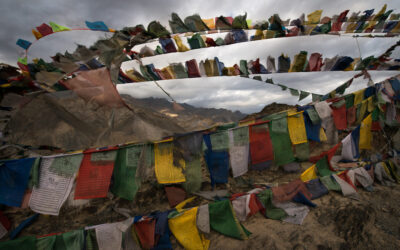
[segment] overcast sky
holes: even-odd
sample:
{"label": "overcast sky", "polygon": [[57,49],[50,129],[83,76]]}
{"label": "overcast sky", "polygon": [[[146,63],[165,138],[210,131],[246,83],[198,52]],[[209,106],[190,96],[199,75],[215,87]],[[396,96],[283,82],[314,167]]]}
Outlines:
{"label": "overcast sky", "polygon": [[[197,13],[203,18],[209,18],[221,15],[234,16],[247,12],[248,18],[254,21],[265,19],[278,12],[282,19],[297,18],[303,13],[307,14],[317,9],[324,9],[322,16],[331,16],[349,8],[351,12],[375,8],[375,13],[386,3],[396,13],[400,13],[400,1],[382,1],[378,0],[356,1],[345,0],[327,1],[293,1],[283,0],[267,1],[263,0],[243,1],[219,0],[220,1],[188,0],[183,1],[171,0],[156,1],[152,0],[129,1],[123,0],[93,0],[87,1],[79,0],[38,0],[34,1],[16,0],[0,0],[1,8],[0,22],[2,26],[0,33],[0,62],[14,64],[22,52],[15,43],[18,38],[34,41],[31,29],[45,22],[52,21],[68,27],[85,27],[84,20],[93,21],[103,20],[110,28],[118,29],[139,24],[147,25],[151,20],[158,20],[167,27],[171,12],[177,12],[182,18]],[[281,92],[280,88],[241,78],[223,78],[160,81],[161,85],[168,89],[177,100],[204,107],[221,107],[249,112],[257,111],[264,105],[272,101],[285,102],[294,102],[287,92]],[[255,59],[259,56],[263,65],[268,55],[276,56],[283,52],[291,56],[305,49],[310,53],[321,52],[326,57],[337,55],[345,55],[358,56],[358,50],[354,38],[347,37],[315,36],[277,39],[226,46],[222,48],[204,49],[177,54],[170,54],[146,59],[144,63],[155,63],[156,67],[161,67],[170,63],[195,58],[199,60],[218,56],[228,67],[242,59]],[[57,52],[74,51],[76,44],[90,45],[97,39],[108,35],[101,32],[71,31],[57,34],[43,38],[32,46],[29,53],[29,58],[41,57],[46,60]],[[304,89],[312,88],[313,92],[326,93],[353,75],[348,72],[323,73],[275,74],[271,76],[276,80]],[[378,55],[397,40],[395,39],[380,39],[358,39],[362,56]],[[159,96],[159,90],[154,87],[154,83],[135,84],[117,87],[121,93],[128,93],[138,97]],[[378,80],[391,75],[395,72],[380,72],[375,76]],[[399,50],[395,50],[395,57],[399,59]],[[125,66],[125,68],[134,67],[133,63]],[[365,81],[358,85],[364,88]]]}

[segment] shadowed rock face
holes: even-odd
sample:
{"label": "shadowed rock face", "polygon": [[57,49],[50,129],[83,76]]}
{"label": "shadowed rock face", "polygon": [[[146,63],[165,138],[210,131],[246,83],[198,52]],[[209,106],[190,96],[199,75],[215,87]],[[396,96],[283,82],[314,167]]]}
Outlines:
{"label": "shadowed rock face", "polygon": [[166,136],[184,132],[208,128],[218,123],[237,121],[244,116],[239,111],[235,113],[224,109],[211,109],[197,108],[183,103],[184,110],[174,111],[172,103],[162,99],[147,99],[139,100],[125,95],[125,100],[132,110],[125,107],[113,109],[106,107],[100,107],[95,103],[91,102],[87,103],[70,91],[63,91],[49,94],[44,94],[34,97],[17,100],[22,106],[12,117],[7,126],[7,132],[10,136],[10,142],[19,144],[35,146],[46,145],[68,150],[81,149],[91,147],[113,145],[128,142],[141,142],[159,140]]}

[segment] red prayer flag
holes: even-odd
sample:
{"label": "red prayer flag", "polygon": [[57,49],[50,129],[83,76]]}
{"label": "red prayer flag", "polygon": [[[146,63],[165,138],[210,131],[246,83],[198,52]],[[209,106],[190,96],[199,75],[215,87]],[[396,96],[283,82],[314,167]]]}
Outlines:
{"label": "red prayer flag", "polygon": [[371,131],[379,131],[381,130],[381,126],[379,121],[374,121],[372,122]]}
{"label": "red prayer flag", "polygon": [[347,170],[343,172],[338,175],[338,177],[339,177],[343,180],[347,182],[349,184],[356,190],[356,188],[354,184],[351,180],[347,174],[348,170]]}
{"label": "red prayer flag", "polygon": [[250,149],[251,161],[252,165],[269,161],[274,159],[273,148],[269,133],[268,122],[262,122],[249,125],[249,135]]}
{"label": "red prayer flag", "polygon": [[272,187],[273,197],[274,201],[283,202],[292,200],[297,194],[297,193],[301,192],[307,199],[311,200],[311,194],[306,187],[304,183],[299,179],[297,179],[287,184],[281,185],[277,187]]}
{"label": "red prayer flag", "polygon": [[139,239],[142,249],[150,249],[154,247],[155,243],[155,223],[156,223],[155,219],[151,218],[147,218],[134,223],[134,228],[137,235]]}
{"label": "red prayer flag", "polygon": [[89,101],[93,100],[97,102],[98,104],[111,107],[119,107],[126,106],[111,80],[111,78],[108,69],[105,67],[103,67],[98,69],[78,72],[76,77],[73,78],[66,81],[62,81],[62,84],[67,88],[72,90],[79,96],[89,102]]}
{"label": "red prayer flag", "polygon": [[48,25],[44,23],[39,26],[37,27],[36,28],[42,36],[45,36],[53,33],[53,29]]}
{"label": "red prayer flag", "polygon": [[306,71],[320,71],[323,64],[322,59],[322,55],[319,53],[312,53],[309,60]]}
{"label": "red prayer flag", "polygon": [[250,210],[250,214],[247,215],[250,216],[255,214],[261,209],[258,204],[257,201],[256,194],[250,194],[249,206]]}
{"label": "red prayer flag", "polygon": [[8,230],[10,230],[11,226],[11,224],[7,217],[0,211],[0,222],[4,227],[5,228]]}
{"label": "red prayer flag", "polygon": [[178,187],[170,186],[166,186],[164,187],[168,201],[169,204],[171,208],[175,207],[177,205],[183,201],[184,201],[186,197],[186,193],[184,189]]}
{"label": "red prayer flag", "polygon": [[193,60],[186,61],[186,65],[188,73],[189,78],[201,77],[199,70],[198,65],[195,59],[191,59]]}
{"label": "red prayer flag", "polygon": [[346,105],[345,104],[339,108],[331,107],[333,111],[332,115],[333,115],[335,125],[338,130],[345,130],[347,127],[346,107]]}
{"label": "red prayer flag", "polygon": [[75,195],[74,199],[84,199],[101,198],[106,197],[108,192],[112,174],[113,172],[115,157],[113,161],[105,157],[92,157],[93,155],[101,153],[105,153],[104,151],[98,152],[85,152],[78,174]]}
{"label": "red prayer flag", "polygon": [[350,10],[346,10],[342,12],[338,18],[337,21],[332,24],[331,31],[335,31],[336,32],[341,31],[341,27],[344,21],[345,21],[345,17],[346,17],[349,11]]}
{"label": "red prayer flag", "polygon": [[346,115],[348,126],[351,126],[356,120],[356,107],[354,106],[349,108],[348,107],[346,114]]}
{"label": "red prayer flag", "polygon": [[327,161],[328,159],[329,166],[332,171],[336,171],[331,167],[330,162],[330,161],[335,154],[337,150],[341,144],[341,142],[340,142],[333,147],[327,151],[322,152],[321,154],[317,156],[311,157],[309,159],[310,162],[315,163],[319,161],[322,158],[326,156],[327,156]]}

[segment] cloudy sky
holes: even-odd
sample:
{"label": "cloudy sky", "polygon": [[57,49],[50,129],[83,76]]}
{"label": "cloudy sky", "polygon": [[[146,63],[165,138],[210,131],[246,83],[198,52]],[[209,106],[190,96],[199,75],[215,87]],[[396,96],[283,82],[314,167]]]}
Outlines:
{"label": "cloudy sky", "polygon": [[[167,27],[171,12],[176,12],[183,18],[196,12],[203,18],[209,18],[221,15],[234,16],[247,12],[248,18],[254,21],[265,19],[278,12],[282,19],[293,19],[318,9],[324,9],[322,16],[331,16],[349,8],[351,12],[375,8],[375,14],[385,3],[396,13],[400,13],[400,1],[382,1],[378,0],[354,1],[348,0],[326,1],[290,1],[286,0],[272,1],[261,0],[241,1],[221,0],[217,1],[137,0],[132,1],[120,0],[92,0],[88,1],[78,0],[45,0],[28,1],[18,0],[0,0],[2,12],[0,19],[2,26],[0,33],[0,62],[14,64],[22,51],[14,44],[19,37],[33,42],[32,28],[51,21],[70,27],[85,27],[84,22],[102,20],[111,28],[117,29],[138,24],[146,25],[153,20],[158,20]],[[248,79],[233,77],[220,77],[183,80],[172,80],[159,82],[177,100],[198,106],[236,109],[246,112],[255,112],[272,101],[291,103],[297,102],[286,92],[282,92],[278,87],[268,85]],[[336,37],[330,36],[287,38],[273,39],[180,53],[169,54],[145,59],[144,63],[154,63],[156,67],[162,67],[173,62],[179,62],[194,58],[201,60],[218,56],[228,67],[242,59],[255,59],[259,57],[263,65],[268,55],[277,56],[282,52],[292,57],[302,49],[311,53],[320,52],[326,57],[341,55],[359,56],[357,44],[354,38],[347,36]],[[89,45],[99,38],[108,36],[102,32],[70,31],[46,37],[35,43],[29,51],[29,58],[40,57],[47,59],[56,52],[73,51],[77,44]],[[354,72],[319,72],[317,73],[295,73],[270,75],[274,80],[290,86],[323,94],[333,89],[352,76]],[[372,39],[358,38],[362,57],[379,55],[398,39],[392,38],[384,39],[380,38]],[[122,93],[127,93],[137,97],[162,96],[159,89],[151,83],[119,85],[118,90]],[[396,73],[394,72],[376,72],[372,77],[377,82]],[[365,87],[366,81],[356,81],[353,88]],[[136,67],[134,63],[124,63],[123,69]],[[399,49],[393,54],[396,58],[400,57]],[[309,99],[302,102],[307,103]]]}

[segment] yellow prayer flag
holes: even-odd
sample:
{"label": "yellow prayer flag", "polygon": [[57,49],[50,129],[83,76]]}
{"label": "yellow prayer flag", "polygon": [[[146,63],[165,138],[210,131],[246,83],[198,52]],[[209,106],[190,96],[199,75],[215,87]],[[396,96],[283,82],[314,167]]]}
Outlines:
{"label": "yellow prayer flag", "polygon": [[321,15],[323,10],[317,10],[307,15],[307,22],[305,23],[310,24],[318,24],[320,21]]}
{"label": "yellow prayer flag", "polygon": [[198,231],[196,222],[197,216],[198,207],[194,207],[179,214],[174,217],[168,219],[168,224],[171,231],[180,244],[186,249],[192,250],[207,250],[209,246],[210,242],[209,240],[205,239],[204,235]]}
{"label": "yellow prayer flag", "polygon": [[370,21],[365,29],[365,30],[372,29],[374,28],[377,22],[378,21]]}
{"label": "yellow prayer flag", "polygon": [[345,33],[353,33],[357,26],[357,22],[351,22],[353,23],[348,23],[348,25],[346,29]]}
{"label": "yellow prayer flag", "polygon": [[189,48],[183,44],[181,39],[179,35],[175,35],[173,38],[175,41],[178,47],[178,52],[182,52],[189,51]]}
{"label": "yellow prayer flag", "polygon": [[37,40],[43,37],[42,34],[37,31],[38,30],[32,29],[32,32],[35,37]]}
{"label": "yellow prayer flag", "polygon": [[185,182],[186,180],[184,175],[181,170],[185,168],[185,162],[182,160],[180,161],[181,167],[175,166],[173,164],[173,148],[172,139],[166,141],[160,142],[156,142],[154,146],[155,158],[155,172],[158,183],[163,184],[167,184]]}
{"label": "yellow prayer flag", "polygon": [[316,167],[315,163],[314,165],[313,165],[306,170],[301,174],[300,179],[304,182],[311,181],[309,180],[315,179],[317,178]]}
{"label": "yellow prayer flag", "polygon": [[374,110],[375,106],[374,99],[372,95],[371,98],[370,96],[367,100],[368,104],[367,110],[368,112],[372,112]]}
{"label": "yellow prayer flag", "polygon": [[263,31],[258,29],[257,31],[256,29],[255,36],[256,38],[262,40],[260,39],[264,39],[264,35]]}
{"label": "yellow prayer flag", "polygon": [[355,106],[361,103],[364,98],[364,93],[365,89],[360,89],[362,90],[359,90],[353,93],[354,95],[354,106]]}
{"label": "yellow prayer flag", "polygon": [[313,25],[305,25],[305,29],[304,33],[307,35],[310,35],[312,31],[313,30],[314,30],[317,25],[315,24]]}
{"label": "yellow prayer flag", "polygon": [[307,137],[305,125],[302,111],[298,113],[292,114],[288,114],[288,120],[287,118],[288,125],[288,129],[290,138],[293,144],[297,144],[306,143],[307,141]]}
{"label": "yellow prayer flag", "polygon": [[389,32],[393,33],[400,33],[400,22],[398,22],[396,26]]}
{"label": "yellow prayer flag", "polygon": [[202,21],[206,24],[209,29],[215,29],[215,25],[214,18],[209,18],[211,19],[202,19]]}
{"label": "yellow prayer flag", "polygon": [[384,5],[380,11],[376,14],[373,20],[375,21],[379,21],[379,18],[386,12],[387,4],[384,4]]}
{"label": "yellow prayer flag", "polygon": [[263,31],[264,33],[264,37],[267,39],[276,37],[275,36],[275,31],[271,30],[265,30]]}
{"label": "yellow prayer flag", "polygon": [[321,142],[327,141],[327,137],[325,132],[323,128],[321,126],[320,130],[320,134],[319,137]]}
{"label": "yellow prayer flag", "polygon": [[367,110],[368,105],[368,101],[367,100],[363,100],[360,105],[357,106],[357,119],[356,124],[362,123],[361,122],[364,118],[365,114]]}
{"label": "yellow prayer flag", "polygon": [[372,141],[372,134],[371,130],[372,122],[372,114],[370,114],[362,121],[360,129],[359,148],[362,149],[372,149],[371,143]]}
{"label": "yellow prayer flag", "polygon": [[255,123],[255,119],[245,119],[247,120],[239,121],[239,124],[238,124],[240,127],[245,126],[247,126],[251,124]]}

